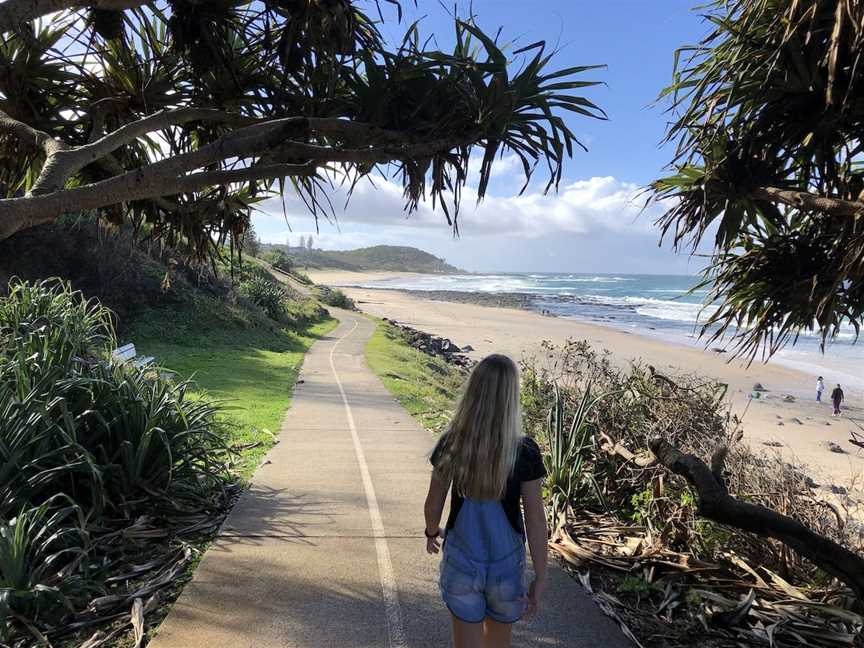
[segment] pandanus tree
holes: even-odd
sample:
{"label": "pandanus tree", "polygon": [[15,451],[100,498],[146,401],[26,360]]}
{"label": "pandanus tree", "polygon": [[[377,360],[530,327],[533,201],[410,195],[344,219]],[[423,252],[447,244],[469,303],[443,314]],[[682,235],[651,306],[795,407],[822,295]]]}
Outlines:
{"label": "pandanus tree", "polygon": [[666,137],[678,144],[672,165],[674,173],[653,183],[654,193],[668,208],[658,223],[678,247],[698,246],[708,236],[714,251],[705,277],[715,309],[705,320],[705,332],[715,337],[731,334],[735,351],[751,360],[760,354],[766,358],[803,332],[818,332],[824,344],[846,323],[858,330],[864,317],[864,3],[860,0],[732,0],[716,0],[704,8],[713,30],[700,44],[678,50],[673,81],[662,95],[671,99],[672,120]]}
{"label": "pandanus tree", "polygon": [[67,214],[95,216],[186,245],[203,257],[230,235],[240,238],[248,223],[249,207],[257,200],[282,192],[295,192],[316,216],[328,207],[327,192],[336,183],[354,184],[377,172],[395,178],[404,187],[405,207],[410,211],[426,198],[441,208],[450,226],[458,227],[458,209],[471,155],[482,156],[477,196],[483,198],[496,157],[506,151],[520,158],[527,180],[538,166],[548,173],[547,189],[557,187],[565,160],[579,144],[564,117],[567,112],[590,118],[604,118],[602,110],[573,91],[594,83],[573,78],[592,66],[550,70],[552,56],[541,42],[507,52],[471,20],[455,20],[455,45],[444,52],[421,39],[417,25],[408,26],[403,41],[389,44],[379,31],[382,20],[402,20],[397,0],[358,2],[350,0],[4,0],[0,7],[0,240]]}
{"label": "pandanus tree", "polygon": [[[660,97],[671,97],[673,119],[666,138],[677,143],[672,175],[653,182],[654,196],[668,207],[658,222],[677,247],[696,246],[713,232],[711,264],[705,271],[705,285],[710,286],[708,301],[717,308],[704,321],[703,332],[715,339],[730,333],[736,353],[751,360],[761,353],[765,359],[803,332],[817,331],[824,343],[848,323],[858,330],[864,318],[864,2],[860,0],[717,0],[703,7],[713,29],[700,44],[677,51],[673,82]],[[724,478],[725,446],[717,449],[709,466],[699,457],[683,453],[660,437],[649,444],[659,462],[686,479],[698,494],[698,514],[716,521],[779,540],[846,584],[860,601],[864,594],[864,559],[849,549],[814,533],[795,519],[730,495]]]}

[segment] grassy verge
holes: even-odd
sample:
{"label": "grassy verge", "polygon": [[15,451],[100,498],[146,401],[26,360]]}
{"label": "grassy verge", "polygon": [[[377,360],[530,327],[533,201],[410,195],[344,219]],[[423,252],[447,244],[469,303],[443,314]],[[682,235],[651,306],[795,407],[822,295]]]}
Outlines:
{"label": "grassy verge", "polygon": [[439,434],[448,423],[466,374],[462,369],[449,365],[440,359],[431,357],[409,346],[398,328],[380,321],[365,350],[368,365],[405,409],[426,428]]}
{"label": "grassy verge", "polygon": [[273,445],[283,417],[290,404],[293,388],[305,354],[314,342],[336,326],[336,319],[325,318],[297,330],[282,328],[268,320],[250,318],[244,309],[226,309],[224,304],[214,304],[219,311],[215,312],[206,298],[168,316],[163,312],[136,323],[129,335],[140,355],[154,356],[160,365],[176,372],[182,378],[190,378],[199,389],[198,395],[223,404],[222,419],[226,425],[230,445],[240,451],[235,470],[242,479],[248,480],[263,456]]}

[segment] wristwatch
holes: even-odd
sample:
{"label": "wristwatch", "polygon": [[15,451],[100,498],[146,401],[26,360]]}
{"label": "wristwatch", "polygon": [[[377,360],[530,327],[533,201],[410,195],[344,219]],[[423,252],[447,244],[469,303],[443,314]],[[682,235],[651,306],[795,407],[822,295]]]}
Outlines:
{"label": "wristwatch", "polygon": [[435,538],[440,536],[440,529],[436,529],[436,530],[433,534],[429,535],[425,528],[424,530],[424,534],[428,540],[429,539]]}

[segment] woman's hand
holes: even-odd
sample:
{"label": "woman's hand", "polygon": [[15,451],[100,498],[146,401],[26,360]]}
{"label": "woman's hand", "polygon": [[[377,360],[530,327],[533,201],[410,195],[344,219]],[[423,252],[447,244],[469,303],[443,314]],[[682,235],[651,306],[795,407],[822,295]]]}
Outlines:
{"label": "woman's hand", "polygon": [[438,554],[440,550],[440,539],[442,534],[440,529],[438,529],[436,535],[429,537],[427,532],[426,541],[426,545],[427,553],[432,554]]}
{"label": "woman's hand", "polygon": [[545,588],[545,582],[534,579],[529,587],[528,594],[526,600],[526,609],[523,617],[530,618],[537,614],[539,608],[542,595]]}

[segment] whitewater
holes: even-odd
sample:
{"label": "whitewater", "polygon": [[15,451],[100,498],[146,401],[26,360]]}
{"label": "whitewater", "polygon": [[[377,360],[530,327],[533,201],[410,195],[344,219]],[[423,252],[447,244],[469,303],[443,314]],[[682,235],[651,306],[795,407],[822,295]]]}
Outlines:
{"label": "whitewater", "polygon": [[[446,291],[496,293],[517,293],[531,296],[530,307],[539,312],[546,311],[559,317],[576,319],[690,346],[705,346],[705,340],[698,338],[702,323],[712,314],[714,306],[704,304],[708,289],[698,288],[699,277],[680,275],[591,274],[570,273],[502,273],[496,274],[411,275],[361,283],[361,287],[427,291]],[[861,389],[864,385],[861,369],[864,358],[864,344],[856,344],[854,330],[849,325],[821,352],[818,336],[802,333],[795,345],[784,348],[771,360],[813,375],[823,375],[828,383],[838,382]],[[725,347],[724,342],[711,344],[712,349]]]}

